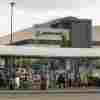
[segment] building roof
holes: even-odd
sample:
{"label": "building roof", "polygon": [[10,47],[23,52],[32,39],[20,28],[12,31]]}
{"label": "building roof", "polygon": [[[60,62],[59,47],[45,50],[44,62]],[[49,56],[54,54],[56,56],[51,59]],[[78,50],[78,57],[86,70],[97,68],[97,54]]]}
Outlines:
{"label": "building roof", "polygon": [[85,20],[83,21],[87,20],[85,21],[92,21],[89,19],[80,19],[76,17],[70,16],[66,17],[63,17],[57,18],[53,20],[51,20],[45,23],[32,25],[35,27],[49,27],[53,24],[62,24],[67,23],[68,24],[70,22],[74,22],[72,21],[76,22],[82,20],[80,21]]}
{"label": "building roof", "polygon": [[[28,40],[32,39],[32,32],[17,32],[13,34],[13,41],[14,43],[17,42],[25,40]],[[0,44],[10,44],[10,34],[7,35],[2,37],[0,37]]]}
{"label": "building roof", "polygon": [[[68,32],[68,30],[63,30],[65,29],[61,30],[63,29],[54,29],[48,28],[50,29],[46,28],[48,29],[44,28],[38,28],[40,29],[36,28],[35,30],[32,26],[31,30],[33,29],[33,33],[32,31],[30,33],[29,29],[27,32],[27,29],[25,33],[24,31],[14,33],[13,36],[13,44],[17,44],[16,43],[18,44],[23,43],[21,44],[26,43],[28,43],[26,42],[31,43],[29,42],[34,43],[36,42],[33,42],[37,40],[41,42],[42,41],[44,41],[44,44],[47,43],[45,44],[49,43],[47,41],[51,42],[50,41],[55,41],[54,45],[57,41],[61,41],[61,35],[59,34],[40,34],[39,32],[39,36],[36,36],[37,33],[35,33],[39,31],[46,32],[63,32],[61,31],[66,32]],[[0,37],[0,44],[10,44],[10,40],[11,36],[10,34],[2,37]],[[54,42],[50,43],[52,44]]]}

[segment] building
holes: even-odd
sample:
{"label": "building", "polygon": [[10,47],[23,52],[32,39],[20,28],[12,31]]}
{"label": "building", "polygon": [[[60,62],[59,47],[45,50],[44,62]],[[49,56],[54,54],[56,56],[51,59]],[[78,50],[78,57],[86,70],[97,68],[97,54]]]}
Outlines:
{"label": "building", "polygon": [[[61,18],[47,22],[48,23],[34,25],[31,27],[27,29],[22,30],[18,32],[14,33],[13,38],[13,44],[18,45],[32,45],[30,44],[37,46],[37,45],[40,46],[44,46],[48,47],[46,46],[53,47],[58,47],[62,44],[63,34],[64,33],[66,33],[66,37],[68,41],[66,42],[70,42],[70,47],[77,48],[85,48],[90,47],[91,41],[91,35],[92,25],[91,20],[87,19],[80,19],[73,17],[63,17],[65,18]],[[0,39],[0,44],[11,44],[9,43],[10,37],[10,35],[2,37]]]}
{"label": "building", "polygon": [[35,26],[36,30],[42,32],[40,31],[44,30],[48,31],[48,28],[57,29],[61,29],[70,31],[68,32],[70,33],[66,36],[69,36],[69,39],[71,43],[71,47],[76,48],[86,48],[90,47],[91,40],[92,24],[91,20],[89,19],[80,19],[73,17],[63,17],[65,18],[61,18],[51,21],[50,22],[38,25]]}
{"label": "building", "polygon": [[[14,33],[13,42],[14,43],[10,44],[10,35],[9,35],[2,37],[1,36],[0,42],[1,44],[10,45],[20,45],[29,46],[46,47],[56,47],[58,48],[62,46],[63,48],[62,44],[64,39],[64,37],[66,37],[66,41],[64,41],[70,44],[65,45],[65,47],[80,48],[84,48],[93,47],[91,46],[97,44],[98,41],[95,41],[95,38],[92,42],[92,34],[91,30],[92,30],[91,20],[87,19],[80,19],[72,17],[66,17],[64,18],[57,19],[43,24],[39,24],[31,26],[33,27],[23,30],[22,30],[18,32]],[[48,65],[53,66],[50,70],[51,70],[51,72],[50,74],[54,76],[55,74],[55,72],[59,72],[59,68],[60,68],[60,72],[63,71],[61,72],[65,71],[64,60],[62,59],[54,61],[56,60],[54,59],[50,59],[45,63],[48,63]],[[77,68],[78,64],[77,62],[80,60],[73,60],[74,65],[75,63],[76,65],[72,67],[70,67],[70,68],[69,75],[75,73],[75,78],[78,73],[77,74],[79,68],[78,67]],[[67,59],[66,63],[70,66],[70,62],[72,62],[70,59]],[[59,67],[55,67],[57,68],[55,69],[54,65],[58,66],[57,63],[61,66]],[[50,79],[54,81],[56,79]],[[45,58],[44,60],[46,61]],[[62,66],[62,69],[61,68]]]}

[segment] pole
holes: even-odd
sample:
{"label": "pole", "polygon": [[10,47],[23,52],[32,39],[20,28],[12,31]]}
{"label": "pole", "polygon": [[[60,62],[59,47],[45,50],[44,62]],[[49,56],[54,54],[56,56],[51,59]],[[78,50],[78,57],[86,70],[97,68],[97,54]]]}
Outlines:
{"label": "pole", "polygon": [[13,39],[13,31],[12,29],[13,25],[12,27],[13,21],[13,7],[11,3],[11,38],[10,42],[12,45]]}
{"label": "pole", "polygon": [[[14,79],[13,75],[14,71],[13,73],[14,69],[13,66],[14,68],[13,63],[14,61],[12,55],[10,58],[10,69],[9,67],[10,71],[10,75],[9,84],[10,86],[9,87],[11,90],[14,89]],[[14,43],[13,42],[13,23],[14,25],[13,20],[14,15],[13,14],[13,10],[15,3],[13,0],[11,3],[10,1],[11,13],[11,35],[10,44]]]}
{"label": "pole", "polygon": [[12,45],[13,41],[13,23],[14,25],[13,20],[14,15],[13,14],[14,11],[13,10],[15,3],[16,2],[12,2],[10,3],[11,9],[11,37],[10,42]]}

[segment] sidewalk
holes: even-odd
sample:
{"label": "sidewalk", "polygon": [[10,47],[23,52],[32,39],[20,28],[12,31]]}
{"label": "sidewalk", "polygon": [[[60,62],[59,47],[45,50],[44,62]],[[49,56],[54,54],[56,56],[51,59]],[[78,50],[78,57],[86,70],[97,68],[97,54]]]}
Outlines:
{"label": "sidewalk", "polygon": [[92,88],[69,88],[67,89],[56,89],[52,90],[54,89],[50,90],[0,90],[0,95],[5,94],[86,94],[89,93],[87,94],[91,93],[89,94],[94,93],[100,93],[100,89]]}

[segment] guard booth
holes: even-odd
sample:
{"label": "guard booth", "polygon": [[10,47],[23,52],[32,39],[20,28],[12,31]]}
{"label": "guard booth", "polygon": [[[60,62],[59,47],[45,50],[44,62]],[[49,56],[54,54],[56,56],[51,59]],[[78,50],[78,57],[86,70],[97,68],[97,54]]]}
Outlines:
{"label": "guard booth", "polygon": [[0,46],[0,89],[9,89],[9,86],[10,82],[12,85],[11,89],[38,89],[38,90],[42,89],[42,90],[46,89],[50,89],[50,88],[54,89],[57,88],[55,89],[74,87],[82,88],[84,87],[88,88],[89,87],[100,87],[100,49],[98,48],[51,48],[35,47],[15,46]]}

